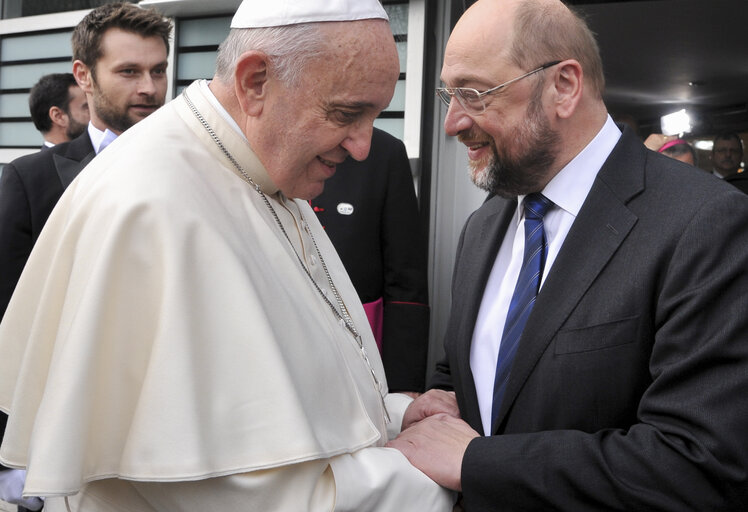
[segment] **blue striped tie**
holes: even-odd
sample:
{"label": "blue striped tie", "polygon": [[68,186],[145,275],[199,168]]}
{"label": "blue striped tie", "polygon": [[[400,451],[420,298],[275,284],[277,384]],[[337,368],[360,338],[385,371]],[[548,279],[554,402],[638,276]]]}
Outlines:
{"label": "blue striped tie", "polygon": [[497,418],[513,362],[525,324],[533,308],[538,292],[547,253],[547,242],[543,227],[543,217],[554,203],[538,193],[527,195],[524,201],[525,223],[525,243],[522,267],[511,300],[501,341],[496,370],[492,410],[492,426]]}

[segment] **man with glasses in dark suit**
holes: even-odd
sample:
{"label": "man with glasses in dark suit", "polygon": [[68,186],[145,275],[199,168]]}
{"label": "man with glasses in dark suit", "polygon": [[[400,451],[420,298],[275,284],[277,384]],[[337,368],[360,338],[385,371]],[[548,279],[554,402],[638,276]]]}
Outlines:
{"label": "man with glasses in dark suit", "polygon": [[452,289],[452,309],[445,339],[446,358],[438,364],[431,390],[417,399],[406,412],[401,435],[388,445],[401,450],[413,464],[443,485],[462,492],[465,512],[532,510],[598,511],[603,510],[746,510],[748,506],[748,404],[748,295],[748,197],[697,169],[646,149],[631,130],[619,131],[602,101],[603,73],[596,41],[584,22],[558,0],[478,0],[459,20],[447,44],[441,78],[447,86],[439,91],[448,106],[444,129],[466,145],[473,181],[493,194],[466,222],[458,247]]}

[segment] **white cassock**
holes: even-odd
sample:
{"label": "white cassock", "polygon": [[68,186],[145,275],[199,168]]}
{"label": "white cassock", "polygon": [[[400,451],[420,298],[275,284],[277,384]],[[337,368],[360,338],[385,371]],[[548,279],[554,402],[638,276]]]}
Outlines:
{"label": "white cassock", "polygon": [[[45,510],[147,511],[269,510],[450,511],[454,497],[412,466],[399,451],[382,447],[398,428],[408,398],[387,394],[384,373],[365,313],[334,249],[306,201],[286,199],[273,184],[245,140],[210,102],[204,87],[197,82],[186,90],[195,112],[182,95],[119,137],[78,176],[58,203],[34,249],[0,327],[0,408],[11,413],[0,457],[5,465],[28,468],[25,494],[47,497]],[[319,293],[323,292],[335,303],[335,288],[360,333],[371,362],[367,364],[356,341]],[[204,126],[203,121],[264,194],[278,219],[260,194],[248,185]],[[386,426],[382,395],[393,421]]]}

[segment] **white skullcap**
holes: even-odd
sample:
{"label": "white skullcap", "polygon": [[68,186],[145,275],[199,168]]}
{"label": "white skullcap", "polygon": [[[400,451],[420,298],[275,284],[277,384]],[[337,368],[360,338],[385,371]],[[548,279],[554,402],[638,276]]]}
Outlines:
{"label": "white skullcap", "polygon": [[231,28],[253,28],[283,26],[311,22],[349,21],[368,19],[389,19],[379,0],[243,0],[231,22]]}

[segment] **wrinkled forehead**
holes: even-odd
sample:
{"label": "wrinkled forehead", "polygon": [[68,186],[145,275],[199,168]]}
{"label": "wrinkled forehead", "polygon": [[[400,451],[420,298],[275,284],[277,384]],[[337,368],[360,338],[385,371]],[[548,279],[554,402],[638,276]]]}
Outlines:
{"label": "wrinkled forehead", "polygon": [[328,48],[330,54],[346,57],[358,57],[365,58],[372,57],[397,58],[397,51],[393,35],[388,22],[378,19],[344,22],[334,22],[322,23],[322,29],[329,43]]}
{"label": "wrinkled forehead", "polygon": [[297,90],[300,94],[310,94],[323,103],[347,105],[373,109],[378,111],[385,108],[391,99],[400,69],[396,46],[388,23],[382,20],[364,20],[352,22],[337,22],[325,27],[327,46],[321,55],[313,59],[307,64],[302,81]]}
{"label": "wrinkled forehead", "polygon": [[328,42],[325,52],[314,61],[311,67],[325,74],[331,74],[340,78],[349,78],[376,75],[381,75],[384,80],[396,79],[399,74],[399,62],[396,45],[388,23],[383,20],[361,20],[357,21],[325,23],[323,28]]}

